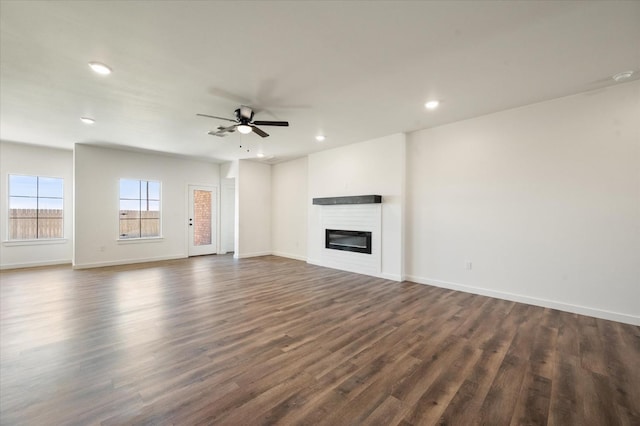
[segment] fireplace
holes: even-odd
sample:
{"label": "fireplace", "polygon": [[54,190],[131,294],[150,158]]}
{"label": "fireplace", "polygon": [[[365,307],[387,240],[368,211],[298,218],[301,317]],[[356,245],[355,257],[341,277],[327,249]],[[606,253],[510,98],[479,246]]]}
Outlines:
{"label": "fireplace", "polygon": [[326,229],[325,232],[325,248],[330,249],[355,252],[368,254],[372,254],[372,247],[371,232],[346,230]]}

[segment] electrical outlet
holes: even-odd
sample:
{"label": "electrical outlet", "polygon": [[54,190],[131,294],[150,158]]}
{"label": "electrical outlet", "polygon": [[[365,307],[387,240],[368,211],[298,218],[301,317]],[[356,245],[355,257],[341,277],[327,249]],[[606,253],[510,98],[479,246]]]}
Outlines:
{"label": "electrical outlet", "polygon": [[470,261],[466,261],[465,264],[465,269],[468,270],[472,270],[472,262]]}

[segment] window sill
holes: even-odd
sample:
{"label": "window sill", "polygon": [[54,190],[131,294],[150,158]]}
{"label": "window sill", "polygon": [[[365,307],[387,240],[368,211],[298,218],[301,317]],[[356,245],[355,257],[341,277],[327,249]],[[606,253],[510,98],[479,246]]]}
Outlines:
{"label": "window sill", "polygon": [[132,244],[147,243],[151,243],[162,242],[164,239],[164,237],[149,237],[145,238],[139,238],[123,239],[119,239],[117,240],[117,244]]}
{"label": "window sill", "polygon": [[69,240],[65,238],[57,238],[55,239],[45,239],[23,240],[11,240],[3,241],[3,246],[9,247],[14,246],[31,246],[38,245],[61,244],[66,244]]}

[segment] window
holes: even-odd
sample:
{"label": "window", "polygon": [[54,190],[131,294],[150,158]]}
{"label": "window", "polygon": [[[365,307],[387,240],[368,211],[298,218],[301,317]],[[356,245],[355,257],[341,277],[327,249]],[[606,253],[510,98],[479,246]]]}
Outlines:
{"label": "window", "polygon": [[63,220],[63,179],[37,176],[15,175],[9,175],[9,225],[8,240],[15,240],[55,239],[64,237]]}
{"label": "window", "polygon": [[120,179],[119,233],[119,239],[147,238],[160,237],[160,182],[125,179]]}

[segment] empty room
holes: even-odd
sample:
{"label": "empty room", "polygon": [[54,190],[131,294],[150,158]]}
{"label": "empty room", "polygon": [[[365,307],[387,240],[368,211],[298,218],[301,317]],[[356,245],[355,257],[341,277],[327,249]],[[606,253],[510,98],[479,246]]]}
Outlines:
{"label": "empty room", "polygon": [[5,425],[563,425],[640,425],[640,1],[38,1],[0,0],[0,424]]}

